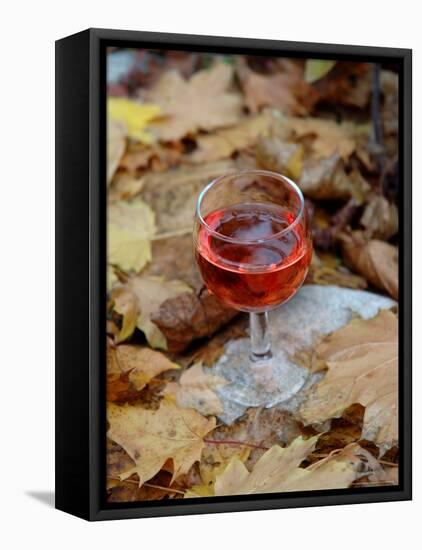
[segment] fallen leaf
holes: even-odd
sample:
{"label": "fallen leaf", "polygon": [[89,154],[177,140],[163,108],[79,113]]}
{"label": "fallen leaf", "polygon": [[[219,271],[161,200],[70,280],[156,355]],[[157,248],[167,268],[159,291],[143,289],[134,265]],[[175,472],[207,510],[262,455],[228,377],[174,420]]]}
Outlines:
{"label": "fallen leaf", "polygon": [[243,90],[246,104],[252,114],[257,113],[263,107],[276,107],[286,114],[305,115],[310,111],[318,99],[318,95],[312,87],[303,80],[303,69],[294,63],[286,61],[282,71],[267,75],[260,74],[251,70],[246,64],[239,61],[237,69],[238,74]]}
{"label": "fallen leaf", "polygon": [[123,123],[113,120],[109,120],[107,124],[107,183],[110,184],[114,175],[118,168],[122,157],[126,148],[126,136],[127,130]]}
{"label": "fallen leaf", "polygon": [[243,463],[248,459],[251,449],[247,447],[238,446],[238,447],[232,445],[221,443],[223,444],[207,444],[203,450],[199,467],[202,484],[195,484],[185,492],[184,498],[194,498],[200,496],[214,496],[214,484],[216,479],[226,468],[230,460],[235,457]]}
{"label": "fallen leaf", "polygon": [[337,61],[328,60],[312,59],[307,59],[305,65],[304,80],[308,83],[312,83],[319,80],[323,77],[333,68]]}
{"label": "fallen leaf", "polygon": [[156,238],[166,238],[179,235],[188,234],[192,235],[193,224],[198,195],[207,184],[220,175],[234,170],[235,166],[232,160],[216,161],[195,166],[184,166],[160,173],[148,173],[144,178],[144,186],[140,196],[154,211],[156,216],[157,232]]}
{"label": "fallen leaf", "polygon": [[215,427],[215,417],[207,419],[192,409],[182,409],[168,402],[162,402],[160,408],[156,411],[146,410],[139,406],[107,404],[107,416],[110,426],[108,437],[123,447],[135,463],[133,467],[119,474],[121,480],[125,479],[136,473],[139,477],[139,487],[157,474],[169,458],[173,463],[173,471],[172,482],[179,476],[187,473],[191,466],[201,458],[201,452],[204,446],[203,437]]}
{"label": "fallen leaf", "polygon": [[328,370],[324,378],[309,390],[308,397],[300,409],[301,415],[306,424],[321,422],[331,418],[340,416],[347,407],[355,403],[365,406],[363,437],[387,448],[398,442],[398,326],[397,317],[389,310],[381,310],[377,316],[368,320],[356,319],[327,337],[316,349],[317,356],[326,362]]}
{"label": "fallen leaf", "polygon": [[178,406],[185,408],[192,408],[205,415],[216,415],[224,411],[219,396],[213,391],[225,385],[229,382],[221,377],[204,371],[201,363],[197,363],[188,369],[183,371],[178,382],[171,382],[167,384],[164,390],[164,395],[170,395],[174,397]]}
{"label": "fallen leaf", "polygon": [[146,144],[153,143],[153,136],[149,134],[146,128],[150,121],[158,117],[161,113],[159,105],[146,104],[125,98],[109,97],[107,101],[107,105],[108,119],[126,124],[128,137]]}
{"label": "fallen leaf", "polygon": [[195,134],[200,130],[210,130],[231,125],[237,123],[241,115],[242,101],[241,95],[229,89],[233,79],[233,69],[228,64],[216,63],[210,69],[198,71],[188,81],[176,71],[167,71],[154,86],[144,94],[146,99],[160,106],[165,117],[161,121],[149,126],[162,141],[171,141],[178,140],[186,136]]}
{"label": "fallen leaf", "polygon": [[397,206],[393,203],[388,202],[386,198],[380,195],[376,195],[370,200],[366,206],[360,221],[361,225],[366,229],[369,237],[382,240],[388,240],[398,232],[398,211]]}
{"label": "fallen leaf", "polygon": [[140,271],[151,258],[151,249],[150,240],[153,236],[155,232],[155,227],[154,214],[150,207],[141,200],[138,200],[131,203],[125,202],[117,202],[109,205],[108,210],[108,262],[114,264],[127,271],[131,270]]}
{"label": "fallen leaf", "polygon": [[165,277],[167,279],[178,279],[182,280],[195,290],[199,291],[203,285],[203,282],[198,269],[194,255],[194,250],[192,244],[192,236],[190,233],[166,238],[159,238],[152,241],[152,261],[143,269],[143,274]]}
{"label": "fallen leaf", "polygon": [[343,162],[338,154],[334,154],[330,157],[318,160],[314,159],[306,160],[303,164],[299,185],[303,193],[310,198],[323,200],[340,199],[346,200],[353,196],[359,205],[364,199],[370,189],[369,185],[357,170],[346,175]]}
{"label": "fallen leaf", "polygon": [[351,272],[337,261],[334,265],[327,261],[326,262],[327,255],[323,256],[322,258],[317,256],[314,250],[310,267],[304,284],[334,285],[347,288],[364,289],[368,287],[366,280],[362,277]]}
{"label": "fallen leaf", "polygon": [[197,149],[192,153],[185,157],[188,162],[198,163],[222,159],[230,157],[233,153],[254,145],[260,136],[268,135],[271,130],[273,120],[269,112],[266,110],[261,114],[241,120],[236,126],[215,131],[211,134],[201,135],[196,138]]}
{"label": "fallen leaf", "polygon": [[108,291],[112,289],[113,285],[118,281],[118,278],[115,273],[113,266],[109,264],[107,264],[107,289]]}
{"label": "fallen leaf", "polygon": [[127,381],[132,384],[137,391],[141,391],[153,378],[166,371],[173,369],[180,369],[179,365],[169,360],[163,353],[156,351],[144,346],[139,346],[124,344],[108,348],[107,361],[107,366],[108,372],[115,374],[127,374]]}
{"label": "fallen leaf", "polygon": [[392,71],[382,70],[380,74],[380,83],[383,96],[383,101],[381,109],[384,135],[386,136],[397,135],[399,127],[398,128],[399,96],[399,78],[398,74]]}
{"label": "fallen leaf", "polygon": [[180,162],[184,148],[182,142],[164,145],[158,144],[147,146],[137,143],[130,144],[128,149],[120,161],[120,168],[127,171],[133,176],[139,172],[149,168],[154,171],[163,171],[178,165]]}
{"label": "fallen leaf", "polygon": [[163,302],[157,311],[152,314],[151,319],[164,335],[167,341],[168,350],[178,352],[183,350],[195,339],[211,335],[239,313],[221,302],[206,290],[197,294],[191,292],[187,293],[182,293]]}
{"label": "fallen leaf", "polygon": [[296,438],[289,446],[285,448],[275,445],[263,454],[250,472],[237,457],[232,458],[223,473],[217,476],[214,487],[216,496],[224,496],[236,494],[249,494],[347,488],[352,482],[361,475],[357,470],[362,461],[356,454],[359,448],[356,444],[341,451],[336,455],[318,462],[307,468],[299,468],[301,463],[313,450],[318,439],[319,434],[306,440],[301,437]]}
{"label": "fallen leaf", "polygon": [[109,186],[107,195],[108,203],[109,204],[120,201],[127,201],[139,194],[143,187],[144,181],[142,177],[136,177],[126,171],[121,170],[114,176],[112,184]]}
{"label": "fallen leaf", "polygon": [[367,105],[371,96],[372,88],[372,64],[346,61],[338,61],[332,69],[324,77],[313,83],[313,87],[318,96],[320,102],[363,108]]}
{"label": "fallen leaf", "polygon": [[187,295],[191,293],[190,287],[183,282],[178,280],[166,280],[161,277],[138,275],[127,278],[127,282],[114,288],[111,295],[112,300],[114,300],[114,308],[116,312],[123,316],[122,327],[118,340],[120,342],[126,339],[132,334],[136,327],[143,331],[148,342],[152,347],[157,348],[167,349],[167,345],[166,338],[157,325],[151,321],[151,315],[158,311],[161,303],[180,294]]}
{"label": "fallen leaf", "polygon": [[386,292],[395,299],[398,299],[398,251],[397,247],[383,241],[375,239],[368,240],[367,236],[362,231],[355,231],[348,233],[344,233],[340,235],[343,258],[346,264],[354,271],[358,273],[366,279],[370,284],[379,289]]}
{"label": "fallen leaf", "polygon": [[304,153],[304,149],[301,144],[289,143],[282,140],[276,137],[261,137],[256,144],[256,156],[258,164],[264,169],[277,172],[283,174],[296,180],[300,177]]}
{"label": "fallen leaf", "polygon": [[313,139],[311,149],[316,159],[324,159],[330,157],[337,153],[343,160],[347,160],[355,150],[356,146],[356,140],[354,136],[354,126],[349,123],[338,123],[333,120],[309,117],[305,118],[295,118],[293,117],[288,120],[288,124],[297,140],[312,135]]}

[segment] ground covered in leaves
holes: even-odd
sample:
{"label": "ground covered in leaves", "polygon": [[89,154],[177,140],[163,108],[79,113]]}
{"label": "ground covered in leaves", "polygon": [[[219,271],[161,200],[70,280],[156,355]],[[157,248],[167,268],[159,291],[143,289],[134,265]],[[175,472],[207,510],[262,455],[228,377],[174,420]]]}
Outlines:
{"label": "ground covered in leaves", "polygon": [[108,55],[107,183],[108,187],[107,456],[107,496],[111,502],[390,485],[398,484],[397,305],[380,311],[370,318],[356,317],[330,334],[315,334],[312,344],[294,352],[292,359],[316,376],[296,410],[249,408],[235,422],[223,423],[224,403],[219,392],[229,383],[212,369],[229,341],[247,336],[247,318],[220,303],[203,288],[192,254],[192,227],[196,198],[206,184],[223,173],[248,168],[261,168],[283,173],[297,181],[305,196],[312,223],[315,251],[306,284],[364,290],[398,299],[397,233],[398,229],[398,78],[394,67],[363,63],[111,49]]}

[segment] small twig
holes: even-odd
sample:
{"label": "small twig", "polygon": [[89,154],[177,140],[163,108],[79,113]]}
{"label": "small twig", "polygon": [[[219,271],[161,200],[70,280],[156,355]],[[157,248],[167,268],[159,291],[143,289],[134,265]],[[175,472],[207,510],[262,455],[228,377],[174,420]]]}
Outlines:
{"label": "small twig", "polygon": [[395,485],[397,484],[393,481],[385,480],[383,481],[364,481],[355,483],[354,486],[358,486],[373,485],[377,486],[384,485]]}
{"label": "small twig", "polygon": [[213,444],[220,444],[233,445],[244,446],[263,450],[267,450],[270,448],[263,446],[250,443],[232,440],[223,440],[204,439],[205,444],[206,443]]}
{"label": "small twig", "polygon": [[[157,489],[162,490],[166,492],[172,492],[184,495],[185,493],[182,491],[171,488],[157,485],[146,482],[141,486],[144,486]],[[109,481],[110,480],[117,481],[124,483],[130,483],[135,484],[139,486],[139,482],[135,480],[129,479],[121,480],[118,478],[108,476]]]}
{"label": "small twig", "polygon": [[384,142],[383,137],[382,120],[381,122],[380,107],[381,88],[380,79],[380,65],[377,63],[374,64],[372,79],[373,83],[373,89],[371,101],[371,111],[374,136],[375,143],[382,148]]}

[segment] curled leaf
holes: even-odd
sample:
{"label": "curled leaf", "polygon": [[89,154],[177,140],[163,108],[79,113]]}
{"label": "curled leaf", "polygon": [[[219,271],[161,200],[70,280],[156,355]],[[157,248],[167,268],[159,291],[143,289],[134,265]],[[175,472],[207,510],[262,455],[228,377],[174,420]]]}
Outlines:
{"label": "curled leaf", "polygon": [[388,240],[398,232],[398,211],[397,206],[393,203],[389,203],[385,197],[379,195],[372,198],[366,206],[360,221],[361,225],[367,230],[368,235],[372,238],[384,240]]}
{"label": "curled leaf", "polygon": [[334,154],[330,157],[319,160],[311,159],[304,162],[299,184],[304,194],[313,199],[348,199],[353,196],[359,205],[371,188],[359,172],[354,171],[350,174],[346,174],[343,163],[338,154]]}
{"label": "curled leaf", "polygon": [[143,331],[150,345],[155,348],[167,349],[167,345],[166,338],[157,325],[150,320],[153,313],[158,311],[161,303],[180,294],[189,295],[191,291],[190,287],[183,282],[178,280],[166,280],[160,277],[138,275],[130,277],[124,285],[117,286],[113,289],[111,297],[114,302],[114,307],[115,311],[123,316],[122,327],[118,340],[120,342],[126,339],[132,334],[136,327]]}
{"label": "curled leaf", "polygon": [[219,328],[236,316],[238,312],[220,302],[216,297],[205,290],[198,295],[192,292],[180,294],[163,302],[158,310],[152,316],[152,320],[164,335],[167,341],[168,349],[172,351],[182,351],[195,339],[211,335]]}
{"label": "curled leaf", "polygon": [[375,239],[369,240],[363,232],[358,231],[354,231],[350,233],[344,233],[340,236],[343,258],[346,264],[354,271],[362,276],[375,287],[386,292],[395,299],[398,299],[398,251],[397,247],[385,242]]}
{"label": "curled leaf", "polygon": [[299,178],[302,170],[302,166],[304,151],[302,144],[288,143],[276,137],[267,137],[258,139],[256,150],[257,163],[265,169],[287,175],[295,180]]}

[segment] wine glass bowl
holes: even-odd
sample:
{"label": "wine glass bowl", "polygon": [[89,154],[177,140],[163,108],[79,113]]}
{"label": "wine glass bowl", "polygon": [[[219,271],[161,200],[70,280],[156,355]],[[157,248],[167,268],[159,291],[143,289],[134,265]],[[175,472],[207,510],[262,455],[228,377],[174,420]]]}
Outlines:
{"label": "wine glass bowl", "polygon": [[262,312],[275,308],[293,296],[303,283],[311,258],[312,248],[306,211],[302,194],[297,186],[286,177],[270,172],[258,170],[252,170],[222,176],[207,186],[198,199],[194,232],[196,260],[204,282],[208,289],[227,305],[239,310],[249,312]]}

